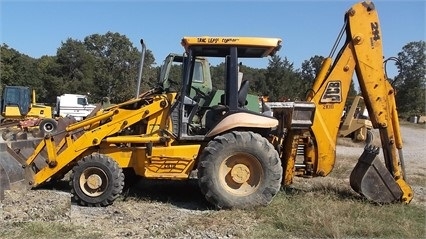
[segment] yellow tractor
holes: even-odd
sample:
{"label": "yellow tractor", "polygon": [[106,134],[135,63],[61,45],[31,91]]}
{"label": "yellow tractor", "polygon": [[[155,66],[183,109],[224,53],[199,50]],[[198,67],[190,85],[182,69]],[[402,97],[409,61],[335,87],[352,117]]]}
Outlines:
{"label": "yellow tractor", "polygon": [[3,89],[1,99],[1,114],[2,118],[0,126],[2,130],[2,136],[4,140],[10,139],[12,137],[25,138],[27,134],[20,134],[21,132],[28,131],[35,128],[39,128],[38,132],[49,133],[56,131],[57,127],[57,123],[54,118],[53,120],[52,107],[36,103],[34,89],[32,92],[32,100],[30,100],[30,88],[23,86],[4,86]]}
{"label": "yellow tractor", "polygon": [[[353,6],[345,15],[346,42],[333,64],[330,57],[326,59],[305,102],[285,102],[263,112],[253,111],[246,108],[246,100],[249,81],[238,82],[238,62],[244,58],[262,58],[274,55],[281,49],[281,38],[249,37],[184,37],[181,42],[185,50],[182,64],[183,74],[179,84],[168,77],[160,77],[157,87],[140,94],[138,89],[136,96],[128,101],[100,110],[93,116],[82,121],[68,125],[64,130],[48,135],[33,146],[34,142],[18,141],[1,144],[0,159],[0,195],[6,190],[22,185],[36,187],[53,181],[71,170],[70,183],[73,200],[82,205],[93,206],[106,206],[112,204],[122,191],[125,177],[124,170],[131,171],[145,179],[188,180],[192,172],[196,172],[201,192],[205,195],[206,200],[217,208],[247,208],[266,205],[270,203],[281,187],[291,184],[295,176],[326,176],[332,171],[336,155],[336,143],[340,121],[354,71],[356,72],[373,126],[380,129],[385,165],[376,157],[379,148],[371,146],[366,147],[350,177],[350,184],[355,191],[376,202],[397,202],[410,203],[414,193],[405,180],[402,165],[402,145],[393,89],[385,77],[382,61],[381,32],[374,4],[370,2],[362,2]],[[192,96],[190,91],[197,76],[197,61],[199,57],[214,57],[223,60],[226,65],[224,94],[216,105],[205,104],[211,100],[212,96],[198,91]],[[300,142],[304,146],[302,162],[295,162]]]}

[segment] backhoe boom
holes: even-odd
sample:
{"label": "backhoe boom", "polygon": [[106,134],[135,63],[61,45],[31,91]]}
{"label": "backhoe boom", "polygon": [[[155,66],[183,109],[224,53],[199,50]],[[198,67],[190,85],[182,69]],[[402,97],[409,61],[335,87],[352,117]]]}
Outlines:
{"label": "backhoe boom", "polygon": [[[396,199],[407,203],[413,198],[413,192],[404,180],[402,150],[402,142],[395,100],[395,92],[385,74],[383,62],[382,38],[378,15],[373,2],[363,2],[355,5],[345,14],[345,21],[346,41],[333,63],[331,58],[326,58],[320,71],[314,83],[312,91],[307,95],[307,101],[314,102],[317,106],[314,122],[311,132],[316,140],[316,148],[307,148],[313,150],[317,156],[317,160],[313,162],[316,175],[327,176],[333,170],[336,154],[336,144],[340,120],[347,98],[354,71],[357,77],[366,106],[374,128],[379,129],[385,164],[387,169],[402,191],[402,197]],[[361,180],[362,175],[352,177]],[[388,181],[384,184],[390,184],[395,183]],[[350,184],[360,184],[354,181]]]}

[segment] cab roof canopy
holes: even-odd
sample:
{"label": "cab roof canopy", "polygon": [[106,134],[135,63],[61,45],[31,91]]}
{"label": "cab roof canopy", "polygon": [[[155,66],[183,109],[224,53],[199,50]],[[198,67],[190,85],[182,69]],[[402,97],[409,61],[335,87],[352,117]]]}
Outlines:
{"label": "cab roof canopy", "polygon": [[238,47],[238,57],[243,58],[256,58],[269,56],[273,56],[276,52],[280,50],[282,40],[278,38],[249,37],[217,37],[204,36],[200,37],[184,37],[182,40],[182,44],[188,54],[191,48],[193,54],[197,56],[216,57],[224,57],[230,54],[230,47]]}

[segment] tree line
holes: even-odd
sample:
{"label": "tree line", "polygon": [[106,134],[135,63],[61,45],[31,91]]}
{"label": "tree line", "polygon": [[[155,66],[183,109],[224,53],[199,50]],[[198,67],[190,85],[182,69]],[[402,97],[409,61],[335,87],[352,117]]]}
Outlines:
{"label": "tree line", "polygon": [[[88,94],[91,102],[100,102],[103,97],[109,97],[112,103],[116,103],[124,101],[134,96],[136,87],[141,53],[125,35],[113,32],[108,32],[104,35],[92,34],[81,40],[69,38],[62,43],[54,56],[43,56],[36,59],[21,53],[5,44],[1,45],[0,69],[1,85],[16,85],[27,86],[35,90],[38,102],[52,103],[56,102],[56,96],[66,93]],[[250,93],[260,95],[268,95],[271,100],[303,100],[307,92],[312,85],[316,75],[320,69],[324,57],[316,55],[302,62],[301,69],[296,69],[291,61],[285,57],[274,56],[270,58],[267,68],[263,69],[241,66],[244,77],[252,82],[250,86]],[[391,81],[396,90],[397,102],[399,112],[403,114],[424,114],[426,105],[426,41],[418,41],[410,42],[403,46],[396,59],[396,65],[399,72]],[[142,92],[154,86],[159,76],[159,66],[155,66],[156,60],[151,50],[147,49],[145,56],[141,88]],[[225,65],[222,63],[211,67],[211,74],[213,81],[213,86],[220,89],[224,88]],[[355,96],[357,92],[352,81],[349,96]]]}

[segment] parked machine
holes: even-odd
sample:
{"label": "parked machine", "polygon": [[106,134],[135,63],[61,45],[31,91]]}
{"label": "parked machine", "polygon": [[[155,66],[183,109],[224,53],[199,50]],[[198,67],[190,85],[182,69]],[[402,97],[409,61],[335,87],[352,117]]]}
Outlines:
{"label": "parked machine", "polygon": [[78,122],[84,119],[97,107],[93,104],[88,104],[88,100],[86,95],[76,94],[64,94],[57,97],[55,109],[55,115],[59,117],[63,117],[70,116],[74,117]]}
{"label": "parked machine", "polygon": [[350,137],[353,141],[358,142],[365,142],[367,145],[371,143],[374,137],[372,131],[373,126],[369,118],[368,112],[364,103],[363,97],[360,95],[354,96],[354,98],[352,103],[347,111],[345,109],[345,113],[342,119],[339,131],[339,137]]}
{"label": "parked machine", "polygon": [[[350,176],[350,184],[355,191],[375,202],[398,202],[409,203],[413,197],[413,191],[405,180],[401,137],[395,102],[394,90],[387,80],[383,68],[381,33],[377,12],[372,2],[364,2],[353,5],[345,15],[346,41],[333,63],[331,56],[325,60],[306,100],[301,102],[286,102],[271,109],[273,116],[268,113],[268,107],[264,107],[265,112],[256,112],[246,108],[249,81],[238,82],[238,64],[240,58],[261,58],[274,55],[281,49],[281,38],[231,37],[183,37],[182,42],[184,49],[182,78],[177,88],[172,86],[177,82],[167,76],[166,67],[156,87],[129,100],[99,111],[93,116],[82,121],[68,125],[64,130],[44,138],[33,148],[33,142],[18,141],[1,144],[0,159],[0,192],[22,184],[37,187],[71,171],[70,183],[73,199],[81,205],[94,206],[105,206],[111,204],[122,192],[125,175],[122,170],[127,168],[146,179],[183,180],[188,179],[192,171],[196,171],[200,189],[210,203],[218,208],[245,208],[269,204],[282,186],[291,185],[295,176],[326,176],[332,171],[336,156],[336,144],[340,121],[354,71],[357,76],[373,127],[379,129],[384,156],[384,165],[377,156],[379,149],[374,146],[366,147]],[[226,65],[224,93],[215,105],[210,104],[212,96],[193,89],[197,62],[202,57],[222,58]],[[303,144],[303,161],[296,163],[297,149]]]}
{"label": "parked machine", "polygon": [[17,131],[28,131],[35,127],[39,128],[41,132],[46,133],[54,132],[57,128],[57,124],[52,115],[52,107],[36,103],[35,96],[35,91],[33,90],[31,95],[30,87],[20,86],[4,86],[3,89],[1,99],[1,113],[2,119],[0,127],[2,130],[2,136],[4,139],[8,139],[13,135],[17,135]]}

